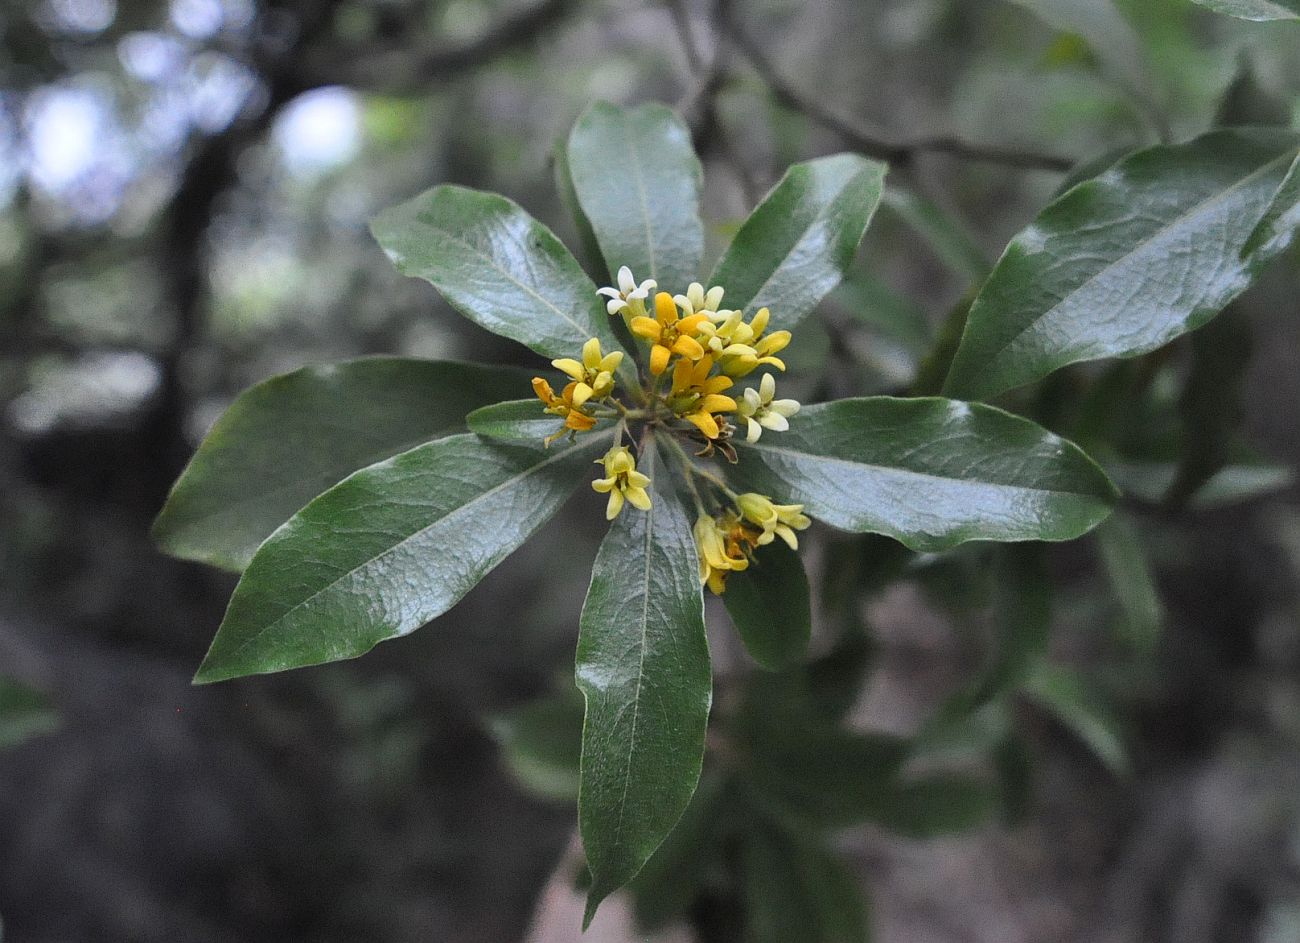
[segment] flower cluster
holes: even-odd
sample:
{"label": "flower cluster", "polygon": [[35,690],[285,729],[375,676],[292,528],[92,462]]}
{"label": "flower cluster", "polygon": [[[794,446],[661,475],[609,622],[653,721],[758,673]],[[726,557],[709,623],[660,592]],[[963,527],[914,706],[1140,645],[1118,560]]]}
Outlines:
{"label": "flower cluster", "polygon": [[700,580],[716,594],[724,593],[726,580],[729,573],[746,570],[750,564],[754,550],[780,537],[791,549],[797,549],[798,543],[795,531],[807,528],[812,521],[802,513],[803,505],[776,505],[767,496],[751,492],[734,496],[734,505],[713,516],[702,514],[697,518],[694,528],[694,536],[699,556]]}
{"label": "flower cluster", "polygon": [[[748,568],[754,549],[780,537],[793,548],[798,544],[794,532],[810,524],[800,505],[777,505],[764,495],[732,493],[721,479],[699,468],[676,439],[690,439],[700,446],[696,458],[720,454],[733,463],[739,459],[731,441],[741,425],[747,442],[756,442],[764,430],[785,431],[800,405],[793,399],[776,399],[776,381],[770,370],[785,371],[786,364],[777,356],[792,340],[789,330],[768,331],[771,312],[763,306],[747,321],[742,311],[723,309],[724,288],[692,283],[682,295],[661,291],[653,278],[638,282],[626,265],[617,272],[617,286],[598,289],[611,317],[621,317],[629,333],[647,344],[641,387],[628,391],[628,402],[620,399],[616,374],[625,356],[620,351],[606,353],[596,337],[586,341],[579,357],[551,361],[569,380],[558,394],[544,377],[534,377],[532,386],[545,412],[564,419],[561,427],[545,441],[592,431],[602,419],[615,421],[613,444],[600,461],[606,473],[591,485],[599,493],[608,494],[607,517],[613,520],[627,504],[643,510],[650,508],[649,477],[637,470],[635,452],[623,443],[632,422],[642,423],[673,447],[700,515],[694,530],[701,561],[701,580],[721,594],[727,573]],[[734,390],[736,383],[762,367],[768,368],[755,387]],[[726,496],[725,509],[713,514],[705,510],[704,493],[716,507],[723,503],[714,492]]]}

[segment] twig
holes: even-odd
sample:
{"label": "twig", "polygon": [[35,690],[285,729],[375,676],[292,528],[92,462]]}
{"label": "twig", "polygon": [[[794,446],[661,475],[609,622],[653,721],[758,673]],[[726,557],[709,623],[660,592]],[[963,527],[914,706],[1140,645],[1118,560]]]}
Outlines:
{"label": "twig", "polygon": [[770,59],[749,38],[730,14],[729,4],[723,3],[720,22],[738,50],[746,57],[777,100],[787,107],[800,112],[837,134],[863,154],[892,163],[909,164],[919,153],[940,153],[971,160],[1027,169],[1040,169],[1061,172],[1069,170],[1075,163],[1069,158],[1011,148],[973,144],[952,136],[934,136],[905,141],[891,141],[885,132],[863,127],[860,123],[831,109],[786,81],[779,73]]}

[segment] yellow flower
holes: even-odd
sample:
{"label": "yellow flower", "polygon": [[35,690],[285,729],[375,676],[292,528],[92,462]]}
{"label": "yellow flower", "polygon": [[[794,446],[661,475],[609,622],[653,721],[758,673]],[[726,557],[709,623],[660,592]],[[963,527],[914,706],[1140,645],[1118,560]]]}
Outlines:
{"label": "yellow flower", "polygon": [[734,377],[743,377],[763,365],[772,366],[782,371],[786,369],[785,363],[775,355],[788,346],[792,338],[791,332],[784,330],[765,335],[770,317],[770,310],[766,307],[759,310],[748,324],[741,322],[735,313],[717,329],[721,332],[730,326],[730,332],[725,338],[728,349],[719,351],[720,367],[727,374]]}
{"label": "yellow flower", "polygon": [[701,584],[706,585],[716,594],[721,595],[725,590],[725,581],[730,572],[742,571],[748,568],[750,562],[743,546],[748,538],[742,524],[732,516],[721,522],[709,516],[700,516],[694,525],[693,532],[699,557],[699,575]]}
{"label": "yellow flower", "polygon": [[650,483],[650,478],[636,470],[635,460],[627,446],[615,445],[596,463],[604,465],[606,477],[592,482],[594,491],[610,494],[605,515],[609,521],[615,519],[623,508],[625,501],[644,511],[651,507],[651,498],[646,488]]}
{"label": "yellow flower", "polygon": [[604,355],[598,338],[591,338],[583,345],[581,361],[570,358],[563,358],[552,361],[552,365],[568,375],[576,384],[572,398],[574,405],[581,407],[589,398],[602,399],[612,391],[614,386],[613,374],[623,359],[624,353],[617,351]]}
{"label": "yellow flower", "polygon": [[679,319],[677,307],[668,293],[660,292],[655,295],[655,319],[643,316],[631,318],[630,327],[634,334],[651,342],[650,370],[656,377],[665,371],[672,353],[678,354],[692,361],[697,361],[704,356],[704,349],[693,336],[708,319],[707,314],[699,313]]}
{"label": "yellow flower", "polygon": [[718,314],[724,291],[722,287],[714,286],[706,291],[701,283],[694,282],[689,285],[686,294],[673,296],[673,301],[681,309],[683,316],[689,317],[701,312],[710,318]]}
{"label": "yellow flower", "polygon": [[769,497],[755,493],[745,493],[736,497],[735,504],[746,520],[762,528],[762,534],[755,542],[760,546],[770,543],[778,536],[792,549],[797,549],[799,543],[794,531],[806,529],[812,522],[802,511],[804,506],[800,504],[784,505],[775,505]]}
{"label": "yellow flower", "polygon": [[677,362],[672,375],[672,385],[667,398],[668,404],[675,414],[692,423],[709,439],[717,439],[722,432],[715,414],[737,411],[738,403],[731,397],[722,394],[735,383],[731,378],[720,375],[710,376],[713,366],[713,357],[706,356],[693,363],[684,359]]}
{"label": "yellow flower", "polygon": [[649,297],[649,293],[657,287],[657,282],[652,279],[646,279],[638,285],[630,269],[626,266],[622,266],[617,273],[618,288],[606,287],[598,289],[598,294],[607,297],[607,310],[610,315],[622,314],[626,317],[644,316],[646,312],[646,301]]}
{"label": "yellow flower", "polygon": [[751,388],[744,391],[737,410],[740,417],[746,419],[747,429],[746,440],[752,443],[758,441],[764,428],[780,432],[788,430],[789,426],[788,418],[798,412],[801,407],[799,403],[792,399],[775,400],[775,380],[771,374],[763,374],[758,391]]}
{"label": "yellow flower", "polygon": [[576,432],[588,431],[596,425],[597,419],[583,411],[581,404],[575,403],[574,395],[578,385],[575,381],[565,386],[561,394],[557,396],[550,384],[543,378],[535,376],[532,380],[533,390],[545,407],[544,412],[564,417],[564,424],[560,431],[544,440],[547,445],[564,434],[567,429]]}

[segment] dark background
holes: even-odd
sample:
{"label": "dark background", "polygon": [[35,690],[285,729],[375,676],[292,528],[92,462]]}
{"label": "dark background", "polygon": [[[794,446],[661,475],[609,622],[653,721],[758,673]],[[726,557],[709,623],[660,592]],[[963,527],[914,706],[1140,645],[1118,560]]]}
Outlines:
{"label": "dark background", "polygon": [[[1300,121],[1300,28],[1217,18],[1184,0],[1097,0],[817,0],[702,3],[451,0],[10,0],[0,11],[0,674],[45,692],[60,717],[59,730],[0,755],[0,914],[12,941],[503,941],[520,939],[573,831],[573,808],[528,797],[504,772],[484,718],[543,691],[571,668],[578,610],[600,523],[587,494],[436,625],[351,663],[197,689],[187,683],[218,624],[234,578],[158,555],[147,527],[207,426],[243,386],[300,364],[376,352],[532,364],[528,354],[454,316],[426,285],[399,278],[366,233],[371,214],[440,181],[504,191],[576,245],[552,188],[550,150],[589,99],[669,101],[684,109],[704,158],[715,249],[790,161],[848,148],[894,159],[894,182],[935,202],[989,260],[1053,193],[1064,166],[1118,148],[1192,136],[1216,121]],[[882,941],[1300,941],[1300,633],[1297,629],[1300,492],[1294,487],[1223,510],[1148,514],[1144,521],[1168,612],[1155,662],[1120,702],[1134,773],[1118,779],[1051,720],[1027,715],[1038,763],[1026,822],[923,843],[867,832],[845,840],[871,892]],[[1294,468],[1300,460],[1300,260],[1293,250],[1228,316],[1251,353],[1247,373],[1222,393],[1241,398],[1237,427],[1264,458]],[[907,733],[970,666],[969,642],[925,596],[902,583],[866,609],[881,652],[860,720]],[[970,279],[885,210],[866,241],[858,273],[878,302],[938,324]],[[915,365],[905,348],[856,322],[844,295],[805,343],[809,394],[898,389]],[[1064,609],[1056,647],[1087,664],[1114,612],[1096,591],[1096,559],[1081,548],[1066,567],[1091,602]],[[568,916],[548,938],[578,939]]]}

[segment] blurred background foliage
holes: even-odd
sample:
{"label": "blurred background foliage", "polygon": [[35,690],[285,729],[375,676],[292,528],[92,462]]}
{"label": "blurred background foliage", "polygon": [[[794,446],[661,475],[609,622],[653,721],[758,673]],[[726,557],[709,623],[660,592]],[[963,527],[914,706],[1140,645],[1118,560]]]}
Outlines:
{"label": "blurred background foliage", "polygon": [[[1185,0],[679,0],[662,5],[600,0],[29,0],[0,10],[0,673],[0,909],[15,941],[574,940],[571,739],[563,738],[576,619],[600,524],[589,494],[520,553],[535,559],[495,574],[435,626],[353,663],[196,690],[188,686],[232,587],[229,577],[158,556],[147,526],[192,448],[237,390],[300,364],[377,352],[529,364],[526,352],[452,315],[425,285],[399,278],[367,233],[371,214],[438,181],[503,191],[579,246],[553,185],[553,147],[591,98],[677,103],[696,133],[715,250],[790,161],[849,148],[894,158],[889,194],[851,276],[789,354],[798,399],[928,388],[927,356],[1006,242],[1062,185],[1071,166],[1095,173],[1124,151],[1225,123],[1300,125],[1300,27],[1220,18]],[[1122,513],[1092,538],[1038,555],[1038,580],[1010,580],[1002,553],[976,546],[940,556],[909,555],[887,541],[820,534],[811,542],[818,661],[738,688],[751,669],[733,638],[713,639],[721,704],[738,697],[725,738],[766,752],[774,778],[814,762],[785,742],[753,746],[764,704],[816,703],[827,783],[890,768],[893,738],[909,740],[912,793],[873,794],[868,827],[835,833],[833,860],[777,831],[745,845],[750,888],[731,887],[727,837],[754,796],[721,773],[708,778],[692,811],[720,865],[684,832],[638,883],[634,911],[644,925],[720,940],[735,901],[749,899],[774,940],[801,901],[781,898],[792,879],[868,888],[878,940],[1289,941],[1300,939],[1300,493],[1291,470],[1300,462],[1300,257],[1293,249],[1244,300],[1199,334],[1140,360],[1062,371],[1018,407],[1095,451],[1130,496]],[[790,801],[838,826],[848,787]],[[596,923],[596,939],[633,938],[616,910]]]}

